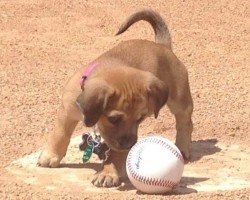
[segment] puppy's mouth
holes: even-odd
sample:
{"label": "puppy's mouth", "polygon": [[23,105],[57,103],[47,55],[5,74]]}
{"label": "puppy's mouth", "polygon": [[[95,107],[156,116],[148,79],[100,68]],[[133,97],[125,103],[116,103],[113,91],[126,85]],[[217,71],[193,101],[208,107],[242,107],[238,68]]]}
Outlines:
{"label": "puppy's mouth", "polygon": [[122,152],[129,151],[134,145],[137,141],[137,136],[135,137],[131,136],[133,137],[127,138],[121,137],[117,139],[112,140],[111,138],[111,140],[107,139],[106,141],[104,138],[104,141],[109,147],[111,149],[114,151],[118,152]]}
{"label": "puppy's mouth", "polygon": [[137,130],[122,132],[117,131],[112,131],[108,130],[108,131],[102,129],[102,127],[97,126],[98,130],[98,131],[106,144],[111,150],[118,152],[124,152],[129,150],[134,146],[137,141],[138,137],[137,134]]}

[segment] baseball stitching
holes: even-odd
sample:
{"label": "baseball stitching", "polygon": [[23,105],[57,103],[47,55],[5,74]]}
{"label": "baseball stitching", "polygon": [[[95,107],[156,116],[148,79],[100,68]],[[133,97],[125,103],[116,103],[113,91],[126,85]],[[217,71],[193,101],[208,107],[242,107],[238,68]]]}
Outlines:
{"label": "baseball stitching", "polygon": [[[145,184],[149,185],[165,187],[168,187],[172,189],[176,187],[178,183],[168,180],[156,178],[152,178],[140,175],[135,172],[132,167],[130,163],[131,163],[131,156],[135,148],[134,148],[127,158],[128,162],[128,169],[132,177],[136,180]],[[184,163],[184,160],[182,156],[179,152],[167,143],[166,142],[159,139],[160,138],[151,137],[153,138],[149,138],[146,140],[142,140],[138,142],[135,146],[137,146],[146,142],[149,142],[159,144],[166,148],[167,149],[175,155],[177,159],[178,159]]]}

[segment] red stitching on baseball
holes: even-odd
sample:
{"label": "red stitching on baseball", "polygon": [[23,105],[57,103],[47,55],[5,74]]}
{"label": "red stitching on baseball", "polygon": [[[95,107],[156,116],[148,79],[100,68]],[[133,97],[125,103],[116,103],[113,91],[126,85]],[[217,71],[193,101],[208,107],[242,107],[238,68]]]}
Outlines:
{"label": "red stitching on baseball", "polygon": [[[176,187],[175,186],[179,183],[177,183],[167,180],[154,178],[150,178],[143,176],[139,175],[131,169],[129,169],[131,175],[134,179],[138,181],[146,184],[149,185],[164,187],[168,187],[172,189]],[[131,170],[133,171],[130,171]]]}

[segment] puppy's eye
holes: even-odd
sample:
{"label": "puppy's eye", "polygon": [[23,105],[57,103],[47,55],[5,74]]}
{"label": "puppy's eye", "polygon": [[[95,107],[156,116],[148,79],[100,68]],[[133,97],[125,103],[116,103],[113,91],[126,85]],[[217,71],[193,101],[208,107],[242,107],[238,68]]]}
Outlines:
{"label": "puppy's eye", "polygon": [[123,119],[119,116],[109,116],[108,119],[109,122],[114,125],[116,125]]}

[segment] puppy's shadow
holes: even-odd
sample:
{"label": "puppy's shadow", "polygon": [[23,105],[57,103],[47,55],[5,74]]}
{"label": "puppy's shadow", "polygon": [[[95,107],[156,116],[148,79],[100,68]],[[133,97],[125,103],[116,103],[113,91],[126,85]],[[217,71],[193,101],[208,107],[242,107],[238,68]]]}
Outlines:
{"label": "puppy's shadow", "polygon": [[[202,182],[208,180],[208,178],[189,177],[188,177],[182,177],[181,181],[178,186],[178,187],[170,191],[165,193],[166,194],[160,194],[163,195],[167,196],[176,195],[182,195],[194,193],[198,193],[196,192],[198,191],[192,188],[188,187],[188,185],[193,185],[196,183]],[[136,190],[136,192],[138,195],[142,195],[146,194],[138,190],[132,185],[128,179],[125,180],[123,180],[124,184],[118,188],[119,191],[123,191]]]}
{"label": "puppy's shadow", "polygon": [[[203,182],[209,179],[210,178],[196,177],[182,177],[180,182],[177,188],[174,189],[162,195],[170,196],[173,195],[182,195],[194,193],[197,193],[198,191],[194,189],[189,187],[189,185],[194,185],[197,183]],[[142,195],[146,194],[142,192],[136,189],[131,183],[128,179],[124,179],[123,182],[124,184],[117,189],[120,191],[126,191],[133,190],[137,190],[136,192],[138,195]]]}
{"label": "puppy's shadow", "polygon": [[218,143],[218,140],[214,138],[211,139],[201,140],[193,141],[191,144],[191,153],[192,155],[190,160],[188,161],[191,162],[197,161],[199,160],[204,156],[211,155],[221,151],[221,150],[222,149],[215,145]]}
{"label": "puppy's shadow", "polygon": [[102,169],[102,165],[99,163],[84,163],[86,164],[80,163],[63,163],[58,167],[63,168],[78,169],[92,169],[96,171],[96,172],[101,170]]}
{"label": "puppy's shadow", "polygon": [[[204,140],[201,140],[193,141],[191,145],[192,154],[191,158],[188,162],[194,162],[199,160],[204,156],[211,155],[221,151],[221,150],[222,149],[215,145],[219,142],[218,141],[217,139],[208,139]],[[165,194],[169,196],[174,195],[182,195],[194,193],[197,193],[197,190],[190,188],[191,185],[195,185],[197,183],[203,182],[209,179],[210,178],[198,177],[187,177],[183,176],[180,182],[180,183],[177,188]],[[100,163],[88,163],[84,164],[80,163],[63,163],[59,166],[62,168],[83,169],[92,169],[96,171],[97,172],[101,170],[102,166]],[[130,183],[130,182],[127,178],[121,181],[124,183],[124,184],[118,188],[119,191],[123,191],[136,190],[134,186]],[[141,195],[145,194],[139,191],[138,191],[136,193]]]}

